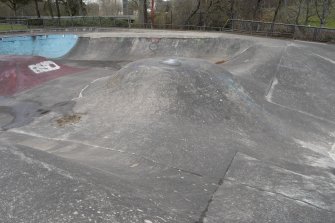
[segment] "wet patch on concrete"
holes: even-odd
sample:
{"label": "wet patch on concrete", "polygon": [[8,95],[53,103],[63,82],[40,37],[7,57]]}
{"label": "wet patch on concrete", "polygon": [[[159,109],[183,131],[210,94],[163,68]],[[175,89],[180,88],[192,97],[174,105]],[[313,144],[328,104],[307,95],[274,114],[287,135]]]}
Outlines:
{"label": "wet patch on concrete", "polygon": [[105,60],[103,61],[85,60],[74,60],[65,59],[61,60],[57,60],[64,64],[70,66],[72,66],[84,68],[93,68],[91,67],[97,68],[101,68],[111,70],[118,70],[122,68],[125,65],[133,61],[128,60],[121,60],[109,61]]}
{"label": "wet patch on concrete", "polygon": [[72,113],[72,110],[75,104],[75,101],[63,102],[57,103],[51,106],[44,106],[40,103],[36,101],[29,100],[21,101],[14,101],[14,99],[6,98],[2,97],[0,101],[0,129],[5,131],[10,129],[24,126],[34,121],[35,118],[40,117],[49,113],[54,112],[65,116]]}

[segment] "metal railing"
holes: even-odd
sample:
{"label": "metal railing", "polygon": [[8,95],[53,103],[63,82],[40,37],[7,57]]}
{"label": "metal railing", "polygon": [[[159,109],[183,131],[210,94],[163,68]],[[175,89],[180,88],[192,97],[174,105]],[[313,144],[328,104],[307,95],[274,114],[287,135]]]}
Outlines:
{"label": "metal railing", "polygon": [[281,37],[299,39],[304,40],[324,42],[335,41],[335,29],[332,29],[320,27],[308,26],[292,24],[276,23],[264,22],[260,21],[244,20],[235,19],[228,21],[228,25],[231,29],[232,32],[249,33],[247,34],[256,35],[272,36]]}
{"label": "metal railing", "polygon": [[[143,24],[134,23],[135,19],[134,16],[110,16],[106,17],[100,16],[74,16],[72,17],[65,17],[55,18],[45,17],[39,18],[33,17],[15,18],[0,18],[0,23],[5,24],[10,24],[12,28],[9,32],[14,32],[40,29],[47,30],[61,31],[62,29],[65,31],[107,31],[111,28],[134,28],[157,29],[188,30],[227,32],[231,32],[252,35],[259,35],[271,37],[275,37],[292,38],[304,40],[326,42],[335,41],[335,29],[297,25],[293,24],[275,23],[249,20],[229,19],[226,23],[216,27],[210,26],[185,25],[167,24],[155,24],[153,27],[151,23]],[[18,25],[25,26],[27,29],[19,30],[16,29]]]}

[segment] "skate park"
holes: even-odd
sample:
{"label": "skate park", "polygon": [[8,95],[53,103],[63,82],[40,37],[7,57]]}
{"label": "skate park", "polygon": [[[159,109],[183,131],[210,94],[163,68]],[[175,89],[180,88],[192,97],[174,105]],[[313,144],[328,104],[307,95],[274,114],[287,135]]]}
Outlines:
{"label": "skate park", "polygon": [[334,222],[335,215],[335,44],[211,32],[123,29],[116,29],[110,32],[73,32],[6,35],[0,39],[0,216],[5,222],[245,222]]}

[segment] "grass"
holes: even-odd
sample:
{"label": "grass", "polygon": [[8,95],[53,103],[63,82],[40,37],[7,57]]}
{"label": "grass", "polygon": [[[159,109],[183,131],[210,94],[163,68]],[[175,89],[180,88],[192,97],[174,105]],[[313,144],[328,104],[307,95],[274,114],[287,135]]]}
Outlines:
{"label": "grass", "polygon": [[[331,8],[329,14],[327,18],[326,23],[324,26],[326,28],[330,28],[335,29],[335,9]],[[263,13],[262,18],[261,20],[264,21],[271,22],[273,18],[274,13],[274,9],[265,9]],[[308,23],[308,25],[318,27],[320,27],[320,21],[317,15],[313,15],[315,16],[310,17]],[[300,25],[304,25],[305,19],[305,13],[306,12],[302,11],[299,19],[299,23]],[[285,23],[288,23],[295,24],[295,18],[294,16],[289,19],[291,20]],[[296,11],[296,9],[294,6],[290,6],[292,7],[289,7],[289,12]],[[314,12],[315,9],[311,8],[311,12]],[[280,20],[280,14],[278,18]],[[283,21],[276,21],[278,22],[282,22]],[[282,13],[281,16],[283,13],[282,11]]]}
{"label": "grass", "polygon": [[[328,28],[335,28],[335,19],[332,15],[332,17],[329,16],[326,22],[325,27]],[[309,21],[309,25],[319,27],[320,25],[320,21],[318,17],[314,16],[315,17],[311,17]]]}
{"label": "grass", "polygon": [[0,24],[0,31],[4,31],[17,30],[26,30],[28,27],[24,25],[18,24]]}

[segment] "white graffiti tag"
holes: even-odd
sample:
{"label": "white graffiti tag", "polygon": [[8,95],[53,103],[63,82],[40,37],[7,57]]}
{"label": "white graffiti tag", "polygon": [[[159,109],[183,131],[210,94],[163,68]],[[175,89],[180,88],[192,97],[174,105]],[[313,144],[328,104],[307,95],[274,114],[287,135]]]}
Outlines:
{"label": "white graffiti tag", "polygon": [[60,69],[60,66],[55,63],[56,62],[50,61],[43,61],[41,62],[36,64],[30,65],[28,66],[30,70],[37,74],[47,72],[56,70]]}

